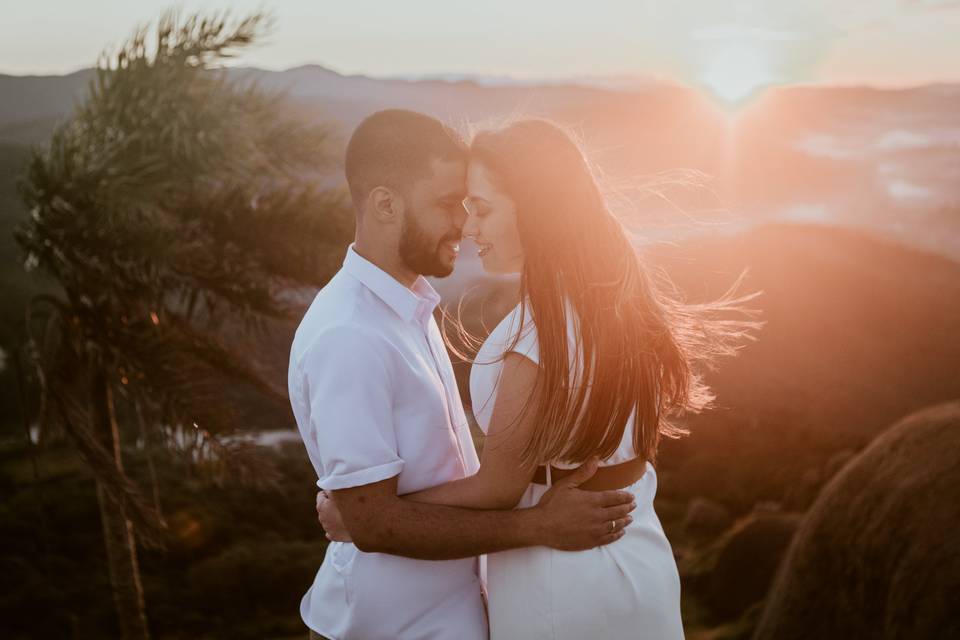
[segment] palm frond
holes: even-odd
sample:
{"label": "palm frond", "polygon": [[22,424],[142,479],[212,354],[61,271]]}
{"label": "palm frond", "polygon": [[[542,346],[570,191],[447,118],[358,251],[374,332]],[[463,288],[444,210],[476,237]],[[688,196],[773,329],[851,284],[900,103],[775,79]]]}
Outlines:
{"label": "palm frond", "polygon": [[[264,406],[289,419],[285,380],[262,368],[237,334],[259,339],[302,312],[302,300],[290,293],[318,288],[336,271],[354,225],[343,191],[324,189],[323,173],[335,165],[329,153],[336,143],[328,129],[298,115],[282,94],[227,74],[221,64],[270,29],[271,16],[260,13],[236,20],[227,13],[185,16],[174,10],[163,15],[153,28],[138,28],[124,45],[102,55],[88,93],[69,121],[57,129],[48,145],[32,154],[20,193],[32,216],[15,230],[15,240],[32,262],[60,282],[65,296],[49,329],[59,329],[78,361],[95,362],[117,387],[136,389],[129,400],[141,404],[147,396],[164,408],[165,421],[150,420],[150,429],[194,428],[209,435],[207,449],[228,468],[247,469],[257,450],[219,438],[247,428],[236,394],[255,395]],[[107,461],[84,432],[83,394],[60,392],[45,399],[46,423],[60,418],[93,468]],[[104,477],[120,500],[139,510],[122,471]],[[57,365],[43,368],[46,389],[54,389],[53,375],[64,375]],[[148,527],[146,511],[138,517]]]}

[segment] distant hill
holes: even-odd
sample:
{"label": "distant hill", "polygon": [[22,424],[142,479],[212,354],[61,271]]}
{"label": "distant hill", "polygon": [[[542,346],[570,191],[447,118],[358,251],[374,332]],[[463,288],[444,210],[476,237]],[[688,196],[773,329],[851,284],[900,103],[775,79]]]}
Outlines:
{"label": "distant hill", "polygon": [[[668,234],[689,215],[707,221],[815,221],[879,231],[912,245],[960,258],[960,183],[956,178],[956,150],[960,140],[959,84],[945,84],[893,90],[858,87],[772,87],[735,112],[693,88],[639,79],[576,79],[527,84],[482,77],[450,77],[438,79],[402,79],[344,75],[315,64],[282,71],[231,67],[232,76],[288,93],[291,108],[330,127],[335,142],[343,146],[350,131],[363,117],[380,108],[401,107],[432,114],[466,130],[496,126],[513,117],[548,116],[571,128],[581,139],[609,189],[618,194],[621,210],[642,228]],[[0,75],[0,143],[42,144],[84,91],[93,71],[88,69],[65,76],[20,77]],[[642,187],[651,173],[688,168],[705,174],[705,181],[672,180],[656,196]]]}
{"label": "distant hill", "polygon": [[805,472],[821,473],[829,455],[843,449],[859,449],[884,427],[909,412],[960,396],[960,263],[932,254],[909,249],[881,237],[822,225],[764,225],[732,237],[701,237],[677,246],[653,248],[649,257],[665,268],[693,302],[719,294],[745,266],[752,270],[743,290],[765,292],[756,303],[767,323],[756,342],[706,377],[718,394],[718,409],[690,419],[691,437],[665,443],[662,461],[676,472],[667,487],[689,496],[711,494],[745,510],[760,499],[782,500]]}
{"label": "distant hill", "polygon": [[84,69],[64,76],[13,76],[0,74],[0,119],[0,141],[18,143],[38,143],[47,139],[57,122],[69,114],[76,102],[82,99],[94,74],[92,69]]}
{"label": "distant hill", "polygon": [[[419,106],[428,112],[455,117],[460,114],[487,113],[495,106],[537,108],[539,93],[549,104],[564,96],[594,99],[607,93],[651,96],[670,93],[693,94],[698,92],[690,87],[644,78],[625,77],[609,78],[574,77],[567,80],[518,80],[469,74],[434,77],[377,78],[361,75],[344,75],[320,65],[311,64],[280,71],[265,70],[251,67],[233,67],[227,72],[237,78],[256,81],[266,88],[285,91],[294,99],[304,101],[341,101],[376,109],[378,105]],[[762,102],[784,100],[796,105],[798,111],[836,112],[894,108],[909,112],[918,108],[948,110],[950,104],[960,96],[960,84],[936,84],[904,89],[881,89],[865,87],[828,87],[806,86],[774,88],[765,93]],[[40,119],[61,117],[68,114],[75,101],[83,96],[95,72],[91,67],[64,75],[0,75],[0,128]],[[482,95],[479,103],[472,102]]]}
{"label": "distant hill", "polygon": [[[316,111],[317,118],[334,122],[347,131],[373,110],[390,106],[420,110],[454,121],[516,110],[542,112],[561,97],[583,103],[616,86],[674,91],[678,89],[672,85],[648,83],[622,83],[603,88],[585,84],[553,82],[547,85],[483,83],[482,77],[451,80],[372,78],[360,75],[343,75],[319,65],[306,65],[282,71],[271,71],[246,67],[231,68],[228,73],[237,79],[256,82],[265,88],[285,92],[294,102],[324,105],[322,111]],[[5,99],[0,105],[0,140],[15,141],[42,141],[44,130],[36,124],[54,122],[69,114],[73,104],[83,96],[94,74],[91,68],[62,76],[14,76],[0,74],[0,93]],[[21,131],[25,128],[39,135],[38,139],[32,140]]]}

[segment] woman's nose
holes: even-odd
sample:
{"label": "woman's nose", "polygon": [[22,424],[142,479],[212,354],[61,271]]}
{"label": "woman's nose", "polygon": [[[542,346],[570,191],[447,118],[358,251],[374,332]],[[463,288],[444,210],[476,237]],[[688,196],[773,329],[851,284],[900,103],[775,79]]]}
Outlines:
{"label": "woman's nose", "polygon": [[463,226],[462,231],[462,235],[471,239],[475,239],[477,232],[477,227],[474,216],[468,216]]}

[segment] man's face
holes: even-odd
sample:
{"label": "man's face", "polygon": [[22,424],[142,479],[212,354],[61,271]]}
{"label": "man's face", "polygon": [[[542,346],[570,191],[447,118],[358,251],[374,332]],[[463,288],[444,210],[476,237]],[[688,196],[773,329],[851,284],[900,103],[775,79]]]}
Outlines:
{"label": "man's face", "polygon": [[414,183],[406,194],[406,203],[399,244],[399,255],[409,269],[418,274],[445,278],[452,273],[455,261],[459,253],[459,246],[466,217],[463,201],[466,195],[466,162],[458,160],[446,160],[438,158],[432,161],[430,174]]}

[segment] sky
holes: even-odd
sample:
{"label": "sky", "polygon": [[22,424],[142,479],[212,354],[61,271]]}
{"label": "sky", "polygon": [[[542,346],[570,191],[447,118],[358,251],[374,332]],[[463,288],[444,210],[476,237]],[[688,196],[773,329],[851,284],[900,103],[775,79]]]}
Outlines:
{"label": "sky", "polygon": [[276,70],[316,63],[344,73],[380,76],[413,76],[451,74],[505,75],[520,78],[553,78],[587,76],[648,75],[708,87],[734,98],[758,85],[792,83],[863,84],[879,86],[904,86],[960,79],[960,0],[641,0],[623,1],[505,0],[439,1],[297,0],[169,3],[151,0],[15,0],[5,0],[0,23],[0,74],[62,74],[93,65],[100,50],[123,41],[136,25],[150,22],[172,5],[187,11],[229,9],[237,15],[264,8],[275,16],[273,33],[239,59],[241,64]]}

